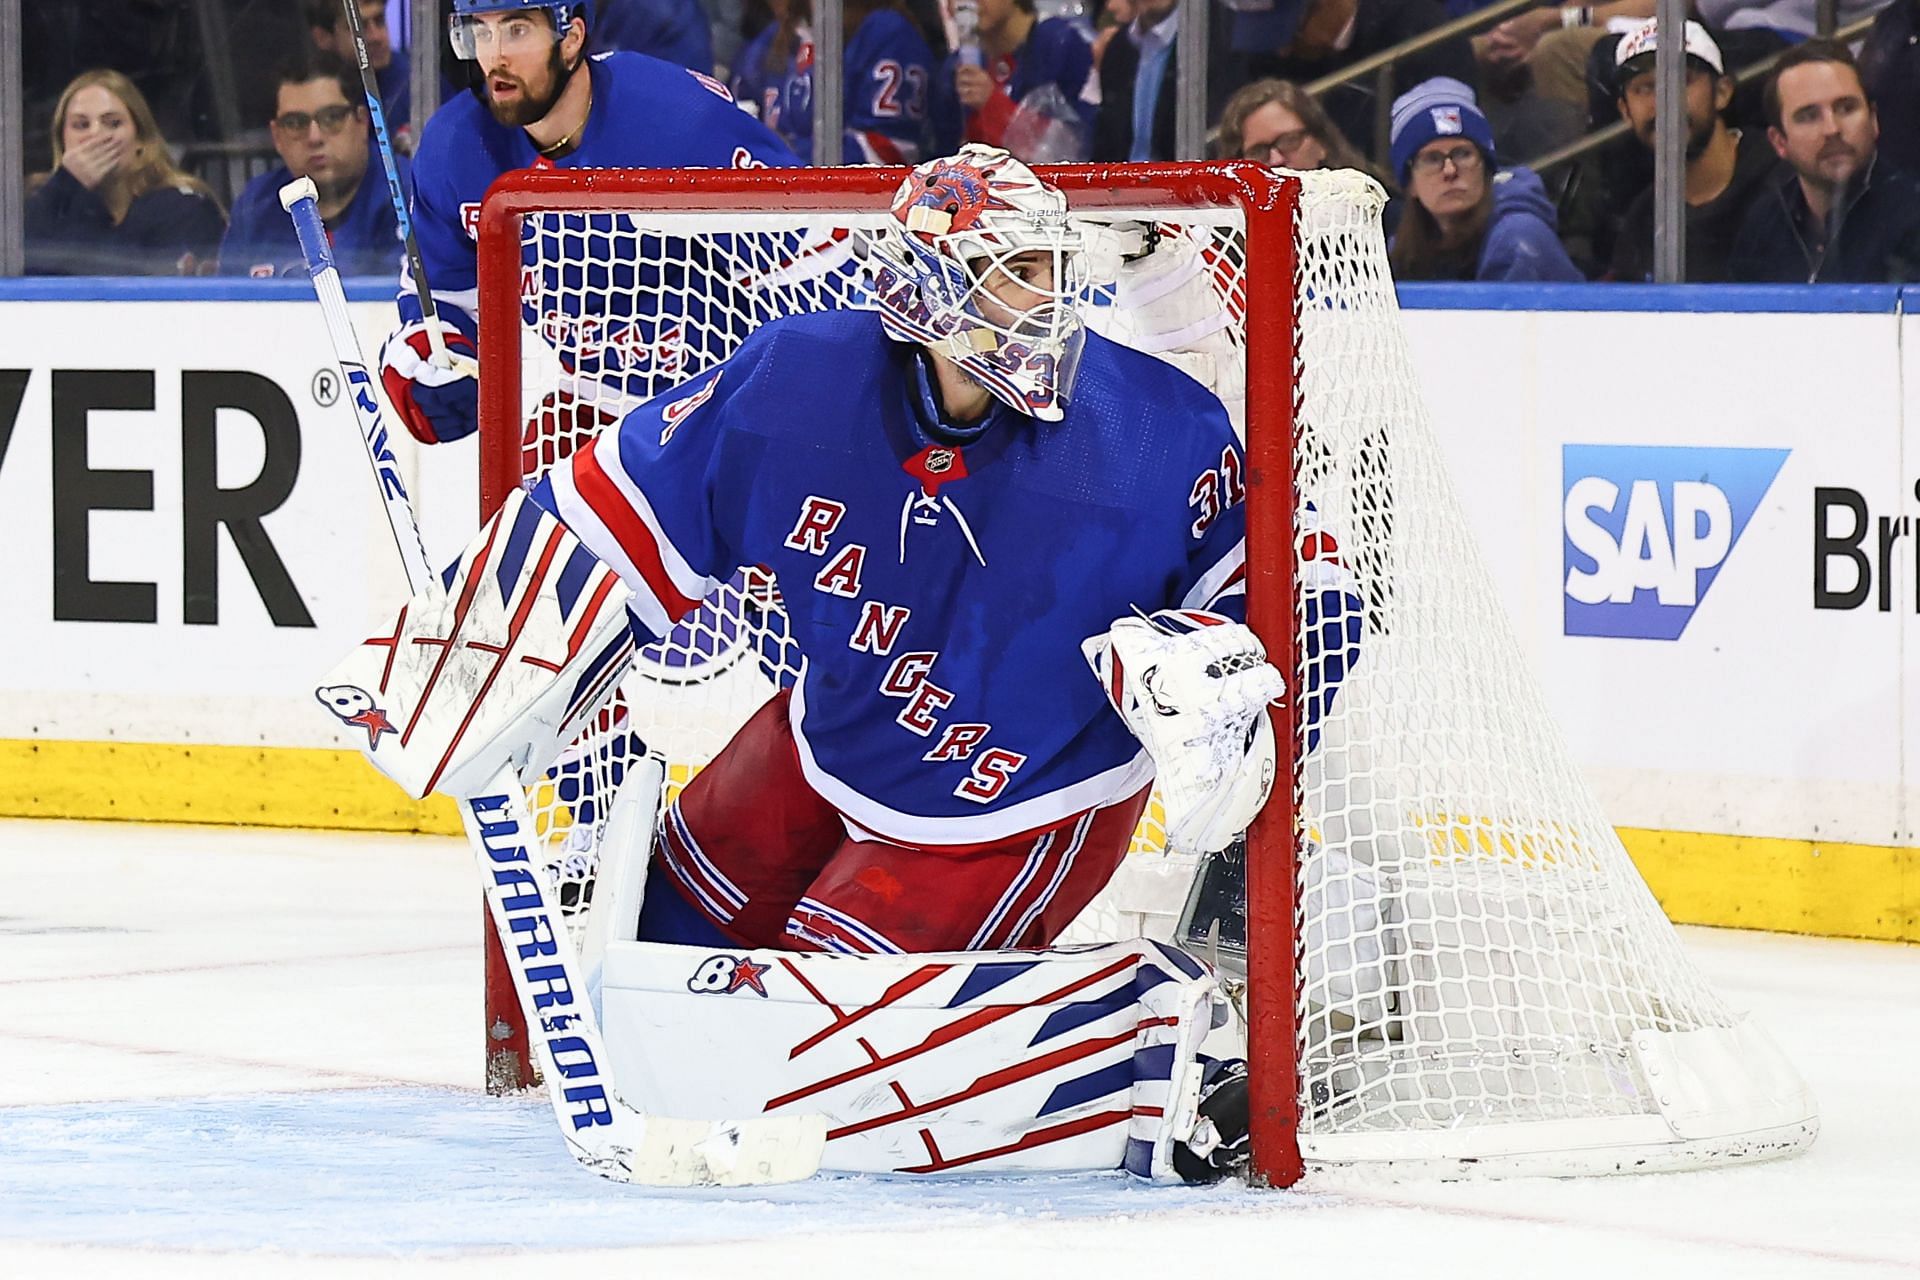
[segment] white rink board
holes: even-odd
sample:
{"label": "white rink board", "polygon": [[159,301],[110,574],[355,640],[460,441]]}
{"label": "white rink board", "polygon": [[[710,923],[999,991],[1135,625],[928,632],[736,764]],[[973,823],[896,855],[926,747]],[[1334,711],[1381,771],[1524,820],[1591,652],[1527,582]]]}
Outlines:
{"label": "white rink board", "polygon": [[[1430,410],[1495,577],[1553,706],[1618,825],[1876,844],[1912,843],[1920,788],[1920,683],[1901,679],[1916,663],[1913,536],[1895,540],[1888,608],[1816,609],[1812,601],[1814,488],[1857,490],[1872,520],[1920,516],[1920,367],[1891,310],[1867,314],[1413,310],[1405,316]],[[0,526],[8,542],[9,625],[0,631],[0,738],[318,747],[351,745],[310,703],[312,682],[393,602],[401,584],[370,490],[348,406],[319,404],[313,388],[329,353],[316,305],[290,301],[0,301],[8,366],[31,371],[0,465]],[[1566,449],[1624,451],[1649,446],[1788,451],[1677,640],[1564,634]],[[302,448],[290,497],[260,522],[315,625],[275,626],[229,536],[218,537],[218,624],[184,621],[181,394],[188,376],[239,370],[268,380],[298,419]],[[152,383],[151,410],[94,410],[86,420],[85,467],[148,473],[154,509],[95,511],[84,572],[94,579],[154,583],[153,622],[58,621],[54,616],[53,371],[129,369]],[[455,554],[475,520],[474,444],[416,450],[402,432],[395,440],[439,561]],[[261,468],[263,431],[245,412],[218,413],[219,484],[242,488]],[[369,360],[392,320],[388,302],[353,305]],[[64,562],[72,571],[75,485],[67,484]]]}
{"label": "white rink board", "polygon": [[[1815,489],[1858,492],[1875,527],[1863,545],[1876,558],[1877,520],[1920,516],[1920,386],[1909,369],[1902,401],[1900,322],[1890,315],[1413,311],[1405,316],[1423,390],[1499,590],[1552,707],[1614,822],[1625,826],[1878,844],[1914,842],[1920,773],[1912,748],[1920,726],[1920,683],[1902,678],[1916,654],[1913,538],[1894,541],[1886,611],[1878,607],[1879,573],[1865,603],[1853,609],[1815,607]],[[1705,464],[1738,472],[1756,449],[1787,452],[1770,483],[1725,484],[1718,469],[1701,475],[1724,488],[1743,487],[1757,499],[1750,520],[1713,567],[1688,574],[1698,603],[1677,639],[1568,634],[1567,487],[1589,472],[1594,446],[1609,447],[1620,468],[1620,512],[1631,502],[1629,477],[1660,483]],[[1829,561],[1829,591],[1857,582],[1849,563]],[[1650,452],[1647,445],[1690,450],[1682,459]],[[1907,351],[1920,332],[1908,319]],[[1831,516],[1840,532],[1854,517]]]}
{"label": "white rink board", "polygon": [[[405,584],[372,487],[351,406],[338,394],[330,347],[316,302],[0,302],[0,331],[10,335],[3,364],[31,371],[0,465],[0,518],[7,546],[8,625],[0,630],[0,737],[326,747],[352,745],[311,703],[311,685],[398,596]],[[276,421],[291,416],[298,429],[269,433],[256,414],[230,407],[213,410],[218,487],[243,490],[262,476],[272,439],[272,469],[296,468],[290,494],[258,522],[312,625],[301,625],[283,595],[277,622],[225,528],[217,530],[217,623],[187,621],[186,517],[211,507],[204,481],[187,497],[184,398],[219,396],[242,384]],[[429,549],[450,559],[471,531],[477,507],[472,442],[437,452],[425,476],[411,441],[389,414],[397,452],[427,527]],[[151,606],[82,587],[57,601],[55,576],[150,585]],[[392,321],[391,304],[360,303],[351,308],[369,362]],[[150,488],[151,510],[82,509],[116,499],[114,487]],[[140,401],[150,396],[151,409],[85,409],[87,403]],[[56,501],[69,520],[56,534]],[[74,531],[87,530],[84,556]],[[63,446],[54,448],[56,413]]]}

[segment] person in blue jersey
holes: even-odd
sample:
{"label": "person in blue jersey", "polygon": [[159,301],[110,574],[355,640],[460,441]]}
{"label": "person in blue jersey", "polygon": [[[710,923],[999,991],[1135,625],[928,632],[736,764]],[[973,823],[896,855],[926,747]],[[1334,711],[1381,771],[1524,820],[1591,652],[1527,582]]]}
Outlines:
{"label": "person in blue jersey", "polygon": [[[477,218],[486,189],[503,173],[535,167],[738,168],[793,165],[796,159],[771,132],[737,108],[726,88],[706,75],[638,53],[589,54],[588,4],[538,0],[455,0],[449,33],[456,54],[477,64],[483,82],[442,106],[423,132],[413,164],[412,219],[425,273],[432,288],[448,347],[461,358],[445,369],[430,361],[430,341],[409,280],[398,293],[401,324],[382,347],[382,379],[398,414],[415,438],[432,443],[470,435],[477,427],[477,382],[474,369]],[[701,316],[662,315],[656,290],[624,290],[626,312],[601,312],[590,318],[605,340],[592,351],[574,351],[575,374],[620,385],[622,393],[649,395],[663,370],[685,371],[679,344],[697,342]],[[555,314],[526,315],[531,325],[578,327],[589,297],[600,295],[622,263],[541,267],[554,276],[571,269],[586,287],[542,289]],[[583,233],[606,215],[580,215]],[[666,340],[677,344],[672,353],[656,349]]]}
{"label": "person in blue jersey", "polygon": [[[844,118],[843,163],[912,164],[926,154],[928,93],[934,59],[925,36],[897,0],[847,0],[843,10]],[[761,117],[805,163],[812,160],[814,44],[809,0],[787,0],[786,15],[763,43],[758,39],[744,52],[738,78],[760,90]]]}
{"label": "person in blue jersey", "polygon": [[[904,952],[1043,945],[1060,934],[1119,865],[1157,775],[1181,847],[1222,848],[1259,807],[1262,711],[1280,681],[1245,626],[1244,457],[1219,398],[1173,366],[1086,332],[1076,305],[1084,284],[1081,235],[1060,194],[1003,151],[972,144],[950,159],[924,163],[901,185],[871,267],[876,308],[792,316],[762,326],[730,360],[632,413],[547,475],[531,497],[622,576],[638,640],[655,640],[743,562],[774,576],[806,668],[793,688],[776,693],[668,809],[640,931],[647,939],[705,945]],[[1341,645],[1358,636],[1358,599],[1342,586],[1312,615]],[[1170,679],[1154,684],[1158,715],[1144,714],[1140,683],[1184,669],[1203,652],[1215,676],[1195,675],[1188,707]],[[1224,744],[1201,762],[1154,738],[1152,721],[1189,715],[1179,741]],[[1323,706],[1331,691],[1315,688],[1302,705]]]}
{"label": "person in blue jersey", "polygon": [[[276,75],[276,112],[268,125],[283,165],[250,181],[236,199],[220,252],[220,274],[260,277],[305,273],[307,268],[290,219],[278,200],[279,189],[296,178],[311,177],[319,191],[318,210],[343,275],[394,275],[402,257],[395,213],[384,177],[371,162],[368,116],[357,71],[332,55],[315,52],[283,65]],[[407,174],[404,157],[399,159],[403,184]]]}
{"label": "person in blue jersey", "polygon": [[[638,408],[591,440],[490,520],[453,573],[457,582],[500,547],[515,565],[543,546],[563,614],[610,567],[623,590],[600,586],[576,637],[621,618],[641,645],[657,641],[744,564],[772,576],[804,664],[797,682],[773,694],[666,809],[638,929],[644,940],[692,945],[897,953],[1038,946],[1055,939],[1113,874],[1157,781],[1171,847],[1198,852],[1226,848],[1263,804],[1275,764],[1267,707],[1283,686],[1244,619],[1246,459],[1220,398],[1170,363],[1102,338],[1083,327],[1085,242],[1062,194],[1004,151],[975,144],[919,166],[899,186],[868,262],[875,307],[791,315],[762,325],[730,358]],[[1309,683],[1297,692],[1304,719],[1321,717],[1359,641],[1361,605],[1325,534],[1302,538],[1306,606]],[[476,740],[511,750],[499,719],[537,688],[493,695],[453,677],[407,715],[475,726]],[[403,611],[390,645],[435,625],[425,607]],[[370,757],[396,777],[411,776],[404,745]],[[520,673],[502,684],[575,689],[575,679]],[[488,595],[472,608],[527,610]],[[610,687],[614,677],[598,671],[580,687]]]}
{"label": "person in blue jersey", "polygon": [[[953,8],[977,29],[971,44],[963,31],[960,45],[944,62],[934,80],[932,115],[934,146],[943,153],[956,149],[963,141],[1009,146],[1009,128],[1024,105],[1035,115],[1040,104],[1029,96],[1049,85],[1058,93],[1052,107],[1065,115],[1054,115],[1070,136],[1073,153],[1047,156],[1048,161],[1085,160],[1090,153],[1095,104],[1086,100],[1094,67],[1091,34],[1082,23],[1066,17],[1037,18],[1033,0],[978,0],[977,5],[963,1]],[[1009,148],[1030,162],[1040,162],[1016,145]]]}
{"label": "person in blue jersey", "polygon": [[[1278,760],[1268,708],[1286,685],[1245,623],[1247,463],[1222,400],[1172,364],[1085,329],[1086,241],[1062,194],[1005,151],[972,144],[909,173],[868,249],[873,307],[795,314],[763,324],[730,358],[634,410],[503,506],[448,573],[473,636],[538,634],[539,660],[509,661],[495,645],[465,645],[447,668],[389,658],[447,638],[445,603],[420,597],[334,674],[377,679],[389,713],[434,730],[369,746],[369,758],[418,796],[514,759],[539,768],[618,680],[627,640],[656,641],[745,563],[772,575],[803,664],[797,681],[770,696],[643,835],[648,881],[634,932],[643,941],[730,951],[745,947],[871,955],[1041,947],[1058,938],[1121,864],[1152,787],[1159,788],[1169,848],[1202,854],[1226,849],[1265,804]],[[1304,685],[1296,693],[1307,748],[1361,642],[1362,602],[1327,533],[1304,505],[1299,540]],[[1175,1168],[1209,1180],[1245,1161],[1244,1070],[1227,1060],[1201,1084],[1201,1107],[1221,1139]],[[334,680],[317,693],[337,711],[374,698],[359,682]]]}

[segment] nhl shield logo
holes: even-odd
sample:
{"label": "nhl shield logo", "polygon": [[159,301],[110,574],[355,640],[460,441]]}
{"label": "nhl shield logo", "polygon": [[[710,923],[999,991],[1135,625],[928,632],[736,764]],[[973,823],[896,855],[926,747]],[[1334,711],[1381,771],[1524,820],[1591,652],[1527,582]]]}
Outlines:
{"label": "nhl shield logo", "polygon": [[925,469],[931,475],[943,475],[951,469],[956,458],[953,450],[936,448],[930,451],[925,457]]}

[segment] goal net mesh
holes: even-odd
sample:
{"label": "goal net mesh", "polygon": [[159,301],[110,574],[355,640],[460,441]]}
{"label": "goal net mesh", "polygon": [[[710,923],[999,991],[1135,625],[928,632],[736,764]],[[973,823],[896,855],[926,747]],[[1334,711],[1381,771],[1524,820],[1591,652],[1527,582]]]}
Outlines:
{"label": "goal net mesh", "polygon": [[[1294,746],[1302,766],[1274,802],[1293,805],[1299,863],[1297,1012],[1301,1138],[1648,1114],[1651,1092],[1631,1045],[1637,1033],[1731,1026],[1734,1016],[1701,978],[1580,777],[1531,679],[1448,480],[1405,347],[1381,232],[1379,188],[1355,173],[1307,175],[1297,217],[1295,279],[1248,279],[1244,217],[1232,208],[1101,210],[1086,315],[1092,328],[1162,354],[1209,384],[1239,412],[1249,300],[1290,309],[1297,330],[1292,466],[1298,510],[1296,630],[1325,622],[1324,592],[1346,592],[1359,601],[1359,624],[1277,657],[1296,693],[1324,688],[1338,663],[1337,692]],[[884,203],[868,214],[543,212],[523,220],[521,421],[488,425],[492,447],[518,450],[520,474],[531,479],[643,399],[710,368],[767,318],[826,307],[869,305],[857,267]],[[639,660],[615,703],[534,790],[537,818],[564,903],[589,897],[608,798],[640,749],[660,755],[675,793],[798,668],[776,587],[749,565]],[[1113,883],[1067,935],[1076,941],[1145,933],[1167,939],[1194,877],[1194,860],[1166,853],[1156,799]],[[1174,286],[1212,298],[1212,320],[1171,336],[1140,320],[1133,304]],[[1145,225],[1158,237],[1154,254],[1128,261]]]}

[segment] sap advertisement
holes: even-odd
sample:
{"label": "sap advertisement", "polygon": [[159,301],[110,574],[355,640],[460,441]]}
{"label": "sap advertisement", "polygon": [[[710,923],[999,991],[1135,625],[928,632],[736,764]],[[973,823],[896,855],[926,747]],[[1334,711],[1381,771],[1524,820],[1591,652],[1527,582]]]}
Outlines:
{"label": "sap advertisement", "polygon": [[[1896,313],[1897,290],[1859,290],[1856,305],[1884,304],[1880,311],[1719,313],[1434,310],[1409,291],[1408,334],[1427,403],[1500,592],[1549,699],[1613,821],[1622,826],[1884,845],[1914,844],[1920,789],[1920,654],[1913,527],[1920,510],[1920,324]],[[1481,382],[1461,376],[1466,350]]]}

